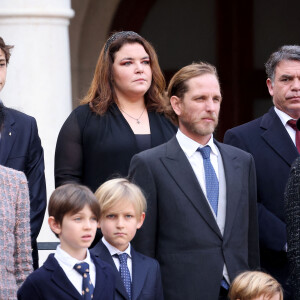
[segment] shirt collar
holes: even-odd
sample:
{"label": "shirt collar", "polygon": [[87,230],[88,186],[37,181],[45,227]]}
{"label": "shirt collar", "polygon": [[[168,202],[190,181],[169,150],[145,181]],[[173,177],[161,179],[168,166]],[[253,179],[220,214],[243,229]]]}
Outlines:
{"label": "shirt collar", "polygon": [[121,254],[126,253],[127,253],[130,258],[131,256],[131,246],[130,242],[126,250],[125,251],[121,251],[113,246],[108,242],[107,241],[103,235],[102,240],[102,241],[109,251],[111,255],[112,256]]}
{"label": "shirt collar", "polygon": [[181,129],[178,129],[176,136],[177,139],[180,146],[187,156],[190,157],[196,152],[199,147],[201,148],[207,145],[210,146],[211,150],[214,155],[218,156],[219,152],[217,151],[216,146],[214,143],[213,135],[212,133],[211,137],[206,145],[199,144],[199,143],[188,137],[179,130]]}
{"label": "shirt collar", "polygon": [[75,264],[79,263],[84,262],[88,263],[90,266],[91,262],[91,259],[90,254],[88,248],[87,250],[87,254],[85,259],[81,261],[78,260],[70,255],[65,251],[61,248],[60,244],[59,244],[56,249],[56,253],[55,255],[56,257],[59,261],[62,264],[66,267],[70,269],[73,269]]}
{"label": "shirt collar", "polygon": [[274,106],[274,109],[276,113],[280,119],[284,126],[286,126],[288,121],[292,119],[293,119],[293,118],[284,112],[280,110]]}

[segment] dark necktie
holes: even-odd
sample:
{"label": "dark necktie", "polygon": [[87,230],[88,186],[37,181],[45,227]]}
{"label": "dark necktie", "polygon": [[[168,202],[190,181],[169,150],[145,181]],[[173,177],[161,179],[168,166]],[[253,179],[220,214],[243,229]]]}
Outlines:
{"label": "dark necktie", "polygon": [[297,127],[296,124],[297,121],[292,119],[290,120],[286,123],[296,131],[295,139],[296,141],[296,146],[299,153],[300,153],[300,132]]}
{"label": "dark necktie", "polygon": [[126,253],[122,253],[124,254],[119,254],[118,256],[120,263],[120,270],[119,268],[120,275],[124,285],[129,297],[130,300],[131,298],[131,279],[129,270],[127,264],[127,260],[128,254]]}
{"label": "dark necktie", "polygon": [[90,279],[89,270],[89,264],[84,262],[83,263],[75,264],[74,267],[75,270],[82,275],[83,279],[82,284],[82,293],[83,299],[88,300],[89,300],[93,299],[93,295],[94,287]]}
{"label": "dark necktie", "polygon": [[217,217],[218,206],[219,188],[219,183],[214,169],[211,163],[210,158],[210,153],[211,149],[210,146],[204,146],[206,147],[196,149],[201,153],[201,154],[203,158],[203,162],[205,174],[206,190],[206,192],[207,198]]}

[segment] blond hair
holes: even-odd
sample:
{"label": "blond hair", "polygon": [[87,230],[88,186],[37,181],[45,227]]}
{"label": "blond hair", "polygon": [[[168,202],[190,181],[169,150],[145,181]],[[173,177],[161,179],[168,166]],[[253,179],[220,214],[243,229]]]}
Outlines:
{"label": "blond hair", "polygon": [[268,299],[278,294],[280,295],[280,300],[283,300],[283,293],[281,285],[273,277],[268,274],[258,271],[248,271],[242,273],[236,277],[232,283],[229,292],[229,296],[228,294],[230,300],[235,300],[239,299],[242,300],[251,300],[258,297],[263,296]]}
{"label": "blond hair", "polygon": [[124,178],[116,178],[105,182],[96,190],[95,195],[100,205],[101,216],[105,215],[110,208],[120,203],[128,202],[133,204],[137,217],[141,216],[143,212],[146,212],[147,205],[146,200],[140,188],[136,185],[132,183],[128,180]]}

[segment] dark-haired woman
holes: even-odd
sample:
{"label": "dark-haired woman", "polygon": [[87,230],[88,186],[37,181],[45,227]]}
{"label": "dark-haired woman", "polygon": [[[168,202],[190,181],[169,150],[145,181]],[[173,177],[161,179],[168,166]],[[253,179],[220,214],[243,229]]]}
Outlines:
{"label": "dark-haired woman", "polygon": [[176,127],[163,115],[166,111],[166,105],[164,95],[165,81],[159,66],[157,57],[152,45],[135,32],[125,31],[115,33],[109,38],[101,51],[91,85],[86,97],[82,100],[81,105],[74,110],[65,122],[59,134],[56,147],[55,162],[55,183],[56,187],[68,182],[76,182],[86,185],[94,191],[104,182],[115,175],[127,176],[130,162],[133,155],[139,152],[159,145],[169,140],[176,133]]}

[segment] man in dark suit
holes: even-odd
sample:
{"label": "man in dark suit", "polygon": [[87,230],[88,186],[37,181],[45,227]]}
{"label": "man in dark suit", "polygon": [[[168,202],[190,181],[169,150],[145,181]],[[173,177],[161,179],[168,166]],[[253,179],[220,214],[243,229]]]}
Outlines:
{"label": "man in dark suit", "polygon": [[[47,202],[46,195],[46,188],[44,172],[44,160],[43,151],[38,133],[37,125],[34,118],[25,114],[6,107],[0,101],[0,126],[1,130],[0,147],[0,164],[24,172],[28,181],[30,197],[30,221],[31,233],[33,264],[34,268],[38,269],[38,252],[36,240],[42,225]],[[12,46],[6,45],[0,36],[0,92],[5,84],[7,67],[10,56],[10,50]]]}
{"label": "man in dark suit", "polygon": [[168,94],[179,128],[177,135],[168,142],[162,145],[133,156],[129,173],[146,194],[148,205],[148,213],[144,224],[133,241],[135,249],[160,261],[165,299],[180,300],[208,299],[212,300],[226,299],[228,285],[240,271],[259,267],[258,238],[258,230],[256,208],[256,185],[254,161],[251,155],[234,147],[222,144],[213,139],[213,131],[217,125],[221,101],[221,95],[217,71],[211,64],[201,63],[187,66],[178,71],[171,80],[168,89]]}
{"label": "man in dark suit", "polygon": [[300,117],[300,46],[284,46],[272,54],[266,64],[267,80],[267,84],[269,92],[273,99],[274,106],[266,114],[259,118],[250,122],[229,130],[225,134],[224,142],[240,148],[252,154],[255,160],[257,180],[259,229],[261,264],[262,268],[278,279],[285,289],[285,299],[291,299],[289,288],[286,284],[288,276],[288,268],[286,252],[286,226],[284,216],[284,205],[283,201],[285,186],[289,175],[291,164],[299,155],[296,146],[296,130],[289,121],[296,120]]}

